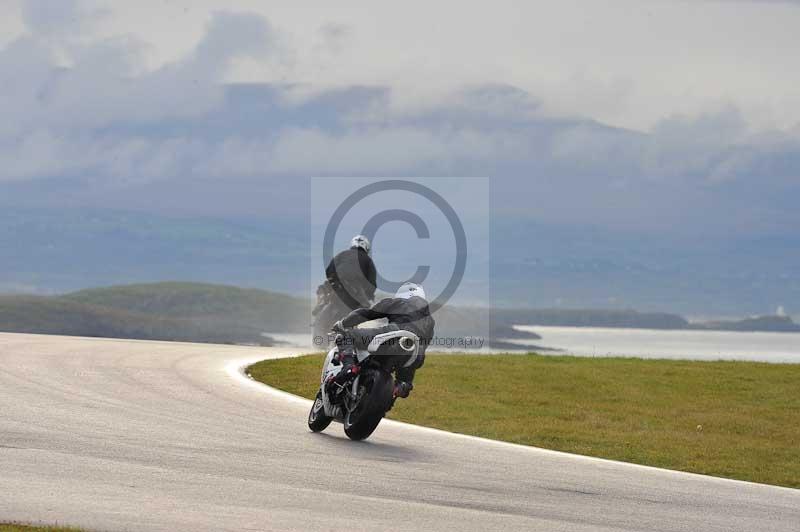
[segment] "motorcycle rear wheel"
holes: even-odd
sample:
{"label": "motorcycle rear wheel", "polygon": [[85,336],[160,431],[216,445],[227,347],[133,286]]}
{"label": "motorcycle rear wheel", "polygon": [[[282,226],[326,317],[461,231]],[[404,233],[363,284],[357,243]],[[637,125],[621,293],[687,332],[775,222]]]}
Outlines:
{"label": "motorcycle rear wheel", "polygon": [[377,427],[388,409],[392,399],[393,381],[392,376],[381,370],[373,370],[364,375],[363,384],[364,390],[361,398],[355,408],[347,412],[344,421],[344,432],[352,440],[363,440],[370,436]]}

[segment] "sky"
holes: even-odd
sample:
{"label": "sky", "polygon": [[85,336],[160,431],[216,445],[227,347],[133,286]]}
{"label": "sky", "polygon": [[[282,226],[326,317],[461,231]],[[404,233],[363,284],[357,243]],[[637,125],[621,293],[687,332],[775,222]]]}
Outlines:
{"label": "sky", "polygon": [[[233,64],[214,74],[228,81],[291,82],[315,86],[374,85],[402,88],[399,100],[411,106],[464,85],[500,83],[516,86],[537,96],[549,112],[590,118],[615,126],[647,130],[674,113],[691,116],[736,106],[745,116],[748,126],[758,130],[795,129],[800,118],[800,97],[794,89],[800,81],[795,54],[799,16],[797,1],[659,1],[645,0],[600,2],[494,2],[490,5],[458,2],[412,2],[374,6],[358,2],[312,3],[250,1],[224,2],[204,0],[189,2],[145,0],[129,4],[68,0],[61,2],[3,0],[4,16],[0,26],[0,43],[7,44],[31,32],[57,49],[60,63],[73,63],[81,53],[77,47],[100,43],[125,49],[131,71],[151,70],[186,59],[209,31],[211,19],[227,11],[250,15],[252,32],[229,44],[228,54]],[[255,17],[260,17],[265,34],[257,35]]]}
{"label": "sky", "polygon": [[[800,37],[800,1],[726,1],[496,2],[312,3],[249,1],[149,1],[131,2],[0,0],[0,205],[104,207],[196,215],[306,217],[311,176],[481,176],[492,180],[492,216],[510,223],[517,219],[558,226],[602,228],[612,233],[644,235],[659,239],[783,239],[793,245],[800,222]],[[800,265],[780,260],[782,270],[800,270]]]}

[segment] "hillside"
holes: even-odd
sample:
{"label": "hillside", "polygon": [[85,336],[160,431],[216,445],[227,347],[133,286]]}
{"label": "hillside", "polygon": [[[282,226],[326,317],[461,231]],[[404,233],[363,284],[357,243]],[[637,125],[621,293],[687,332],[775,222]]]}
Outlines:
{"label": "hillside", "polygon": [[269,339],[262,337],[255,331],[243,329],[233,329],[208,328],[189,320],[126,311],[103,306],[75,302],[59,297],[17,296],[0,296],[0,331],[9,332],[140,339],[197,342],[270,344]]}
{"label": "hillside", "polygon": [[126,285],[83,290],[62,296],[66,300],[151,315],[189,319],[210,327],[222,325],[239,328],[250,327],[262,331],[300,333],[309,332],[310,310],[310,301],[264,290],[213,284],[174,282]]}
{"label": "hillside", "polygon": [[[0,295],[0,331],[221,343],[243,343],[269,345],[273,342],[262,333],[310,333],[311,301],[265,290],[203,283],[163,282],[89,289],[58,296]],[[674,314],[611,310],[515,309],[490,309],[446,306],[436,313],[438,342],[451,342],[473,337],[488,337],[488,345],[497,348],[516,348],[505,339],[538,339],[537,334],[513,330],[511,325],[519,325],[675,329],[798,331],[800,327],[788,318],[772,316],[729,322],[689,323],[682,317]]]}
{"label": "hillside", "polygon": [[308,303],[303,300],[264,291],[195,283],[156,283],[92,289],[59,296],[0,295],[0,331],[161,340],[221,343],[246,343],[271,345],[272,341],[262,335],[263,331],[306,332],[309,312]]}

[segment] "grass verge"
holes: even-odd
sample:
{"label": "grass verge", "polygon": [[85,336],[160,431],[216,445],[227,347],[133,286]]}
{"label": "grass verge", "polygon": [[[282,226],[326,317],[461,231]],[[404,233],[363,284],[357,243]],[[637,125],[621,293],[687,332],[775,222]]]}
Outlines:
{"label": "grass verge", "polygon": [[52,526],[36,526],[8,523],[0,523],[0,532],[82,532],[80,529],[68,527]]}
{"label": "grass verge", "polygon": [[[729,478],[800,488],[800,364],[775,364],[719,361],[713,362],[527,355],[433,355],[428,357],[424,367],[418,372],[412,397],[398,403],[388,416],[392,419],[472,435],[586,455]],[[312,398],[317,390],[322,355],[312,355],[299,358],[261,361],[247,370],[255,379],[297,395]]]}

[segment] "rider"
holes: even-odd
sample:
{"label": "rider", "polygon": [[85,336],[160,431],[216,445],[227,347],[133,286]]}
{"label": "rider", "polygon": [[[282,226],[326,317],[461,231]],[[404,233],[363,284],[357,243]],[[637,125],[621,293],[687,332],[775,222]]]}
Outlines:
{"label": "rider", "polygon": [[[402,367],[396,371],[396,383],[394,393],[396,397],[407,397],[413,388],[413,381],[416,370],[424,364],[426,346],[433,340],[435,322],[430,312],[423,286],[410,282],[402,285],[393,298],[383,299],[370,308],[362,308],[354,310],[342,320],[336,323],[333,328],[338,332],[346,331],[352,336],[357,347],[364,348],[375,335],[398,330],[407,330],[417,335],[420,339],[418,358],[411,367]],[[353,351],[346,348],[343,353],[343,368],[339,375],[344,378],[353,364]],[[363,329],[352,329],[362,322],[386,318],[389,324],[383,327]]]}
{"label": "rider", "polygon": [[315,327],[315,335],[323,336],[330,330],[330,326],[344,315],[354,309],[365,307],[370,305],[376,289],[376,268],[370,255],[371,245],[368,239],[363,235],[357,235],[350,241],[350,248],[339,253],[330,262],[325,271],[327,280],[317,289],[318,303],[312,314],[317,316]]}

